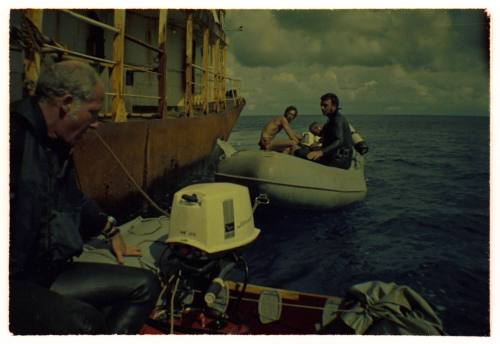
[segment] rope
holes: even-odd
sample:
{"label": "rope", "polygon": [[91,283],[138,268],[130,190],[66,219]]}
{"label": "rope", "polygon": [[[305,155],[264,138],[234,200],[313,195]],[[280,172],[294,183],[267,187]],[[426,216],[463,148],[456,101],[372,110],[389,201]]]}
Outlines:
{"label": "rope", "polygon": [[238,175],[230,174],[226,173],[216,172],[215,174],[219,176],[236,179],[246,180],[253,181],[270,184],[275,185],[291,187],[298,188],[316,190],[320,191],[324,191],[344,193],[354,193],[365,192],[365,190],[347,190],[328,188],[309,186],[279,182],[271,180],[259,178],[249,177]]}
{"label": "rope", "polygon": [[181,276],[181,270],[179,270],[179,274],[172,292],[170,303],[170,334],[174,334],[174,301],[175,295],[177,291],[178,286]]}
{"label": "rope", "polygon": [[159,223],[158,227],[153,230],[149,232],[143,233],[138,233],[134,231],[134,227],[132,226],[127,232],[132,235],[139,236],[148,236],[155,233],[159,230],[162,229],[162,224],[160,219],[158,218],[146,218],[148,219],[143,219],[142,218],[141,223],[152,221],[156,221]]}
{"label": "rope", "polygon": [[160,208],[157,203],[152,200],[138,183],[134,179],[127,169],[111,148],[105,141],[101,135],[95,129],[95,134],[103,145],[109,152],[118,164],[129,179],[132,183],[152,207],[162,214],[168,217],[170,215],[166,211]]}

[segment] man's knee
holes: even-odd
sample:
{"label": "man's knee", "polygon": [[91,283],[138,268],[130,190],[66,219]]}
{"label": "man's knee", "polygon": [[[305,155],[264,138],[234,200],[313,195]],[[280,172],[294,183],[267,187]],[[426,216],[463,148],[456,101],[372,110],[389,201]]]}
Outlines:
{"label": "man's knee", "polygon": [[134,291],[135,302],[145,303],[152,304],[156,303],[159,294],[161,289],[160,283],[156,275],[150,271],[142,269],[136,268],[130,268],[130,282],[134,287],[135,293]]}
{"label": "man's knee", "polygon": [[154,303],[156,302],[161,289],[160,283],[156,275],[149,271],[144,270],[143,273],[143,283],[145,291],[150,302]]}

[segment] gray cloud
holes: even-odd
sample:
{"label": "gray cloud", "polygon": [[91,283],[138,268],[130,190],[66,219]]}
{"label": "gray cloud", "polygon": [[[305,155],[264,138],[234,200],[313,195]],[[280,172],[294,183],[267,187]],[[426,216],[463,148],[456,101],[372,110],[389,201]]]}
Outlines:
{"label": "gray cloud", "polygon": [[287,10],[281,11],[259,10],[228,11],[228,26],[244,26],[243,32],[231,33],[231,60],[234,65],[232,71],[243,78],[248,103],[247,113],[270,113],[281,112],[284,105],[294,103],[302,108],[302,113],[319,113],[317,97],[327,91],[336,91],[344,102],[344,109],[354,113],[487,113],[489,101],[488,89],[489,85],[487,19],[483,11],[477,10]]}

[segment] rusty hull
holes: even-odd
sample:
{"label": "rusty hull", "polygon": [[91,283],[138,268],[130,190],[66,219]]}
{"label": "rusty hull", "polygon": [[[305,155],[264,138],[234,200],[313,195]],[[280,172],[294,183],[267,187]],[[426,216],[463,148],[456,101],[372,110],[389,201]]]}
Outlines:
{"label": "rusty hull", "polygon": [[[245,103],[243,103],[223,113],[181,118],[131,120],[121,123],[100,123],[98,131],[133,178],[155,201],[162,202],[161,196],[166,194],[157,188],[175,187],[172,183],[190,167],[210,155],[218,137],[227,140]],[[124,218],[127,212],[138,211],[144,204],[144,199],[110,152],[106,149],[93,130],[89,130],[79,144],[75,147],[74,158],[77,174],[82,191],[97,201],[104,210]]]}

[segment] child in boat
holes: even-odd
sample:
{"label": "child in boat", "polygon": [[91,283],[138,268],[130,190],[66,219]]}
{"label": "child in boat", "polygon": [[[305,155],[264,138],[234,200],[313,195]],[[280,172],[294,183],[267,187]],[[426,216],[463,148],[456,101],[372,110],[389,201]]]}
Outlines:
{"label": "child in boat", "polygon": [[[275,117],[266,124],[262,130],[260,139],[258,144],[261,150],[276,151],[288,154],[290,154],[293,147],[299,143],[301,139],[291,128],[289,124],[293,121],[298,114],[298,109],[294,106],[288,106],[282,116]],[[275,137],[283,128],[290,140],[274,140]]]}
{"label": "child in boat", "polygon": [[301,146],[305,146],[311,149],[315,149],[316,148],[321,147],[321,136],[320,136],[323,125],[317,122],[312,122],[309,126],[309,131],[304,133],[303,134],[302,139],[300,143]]}

